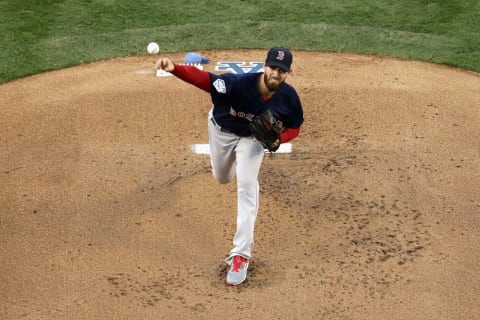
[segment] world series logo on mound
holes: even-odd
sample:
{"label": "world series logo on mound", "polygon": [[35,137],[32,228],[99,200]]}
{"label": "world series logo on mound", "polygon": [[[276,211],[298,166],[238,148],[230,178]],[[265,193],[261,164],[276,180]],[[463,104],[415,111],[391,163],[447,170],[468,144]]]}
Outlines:
{"label": "world series logo on mound", "polygon": [[259,72],[263,72],[263,63],[261,62],[217,62],[217,64],[215,68],[215,71],[227,72],[231,72],[236,74],[255,73]]}

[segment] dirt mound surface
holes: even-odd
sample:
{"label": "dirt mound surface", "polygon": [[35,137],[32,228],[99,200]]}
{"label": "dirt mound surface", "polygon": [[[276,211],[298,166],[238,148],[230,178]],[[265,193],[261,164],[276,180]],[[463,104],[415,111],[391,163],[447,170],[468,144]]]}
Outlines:
{"label": "dirt mound surface", "polygon": [[[288,80],[298,91],[304,105],[305,121],[301,135],[293,141],[293,153],[266,155],[260,176],[261,200],[256,230],[256,243],[247,281],[239,287],[226,287],[224,258],[228,255],[235,227],[236,209],[236,184],[218,185],[211,176],[209,157],[192,152],[192,144],[207,143],[207,114],[210,107],[209,95],[173,77],[155,77],[152,57],[136,57],[97,62],[17,80],[0,86],[0,224],[1,244],[0,319],[460,319],[475,319],[480,313],[480,249],[480,78],[478,74],[436,65],[387,58],[294,51],[294,73]],[[204,51],[210,62],[204,69],[213,72],[218,61],[263,61],[264,51]],[[170,56],[181,63],[183,54]]]}

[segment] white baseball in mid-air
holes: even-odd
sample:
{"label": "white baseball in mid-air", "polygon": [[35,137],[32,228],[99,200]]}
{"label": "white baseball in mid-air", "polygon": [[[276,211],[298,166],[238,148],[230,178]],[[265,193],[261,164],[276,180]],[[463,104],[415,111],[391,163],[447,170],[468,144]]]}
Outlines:
{"label": "white baseball in mid-air", "polygon": [[157,54],[159,51],[159,45],[155,42],[150,42],[147,47],[147,52],[150,54]]}

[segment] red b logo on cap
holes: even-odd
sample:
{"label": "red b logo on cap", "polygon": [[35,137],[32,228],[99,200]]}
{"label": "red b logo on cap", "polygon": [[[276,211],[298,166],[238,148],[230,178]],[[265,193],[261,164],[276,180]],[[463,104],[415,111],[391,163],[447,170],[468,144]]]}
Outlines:
{"label": "red b logo on cap", "polygon": [[284,60],[285,54],[285,52],[283,51],[278,51],[276,59],[281,61]]}

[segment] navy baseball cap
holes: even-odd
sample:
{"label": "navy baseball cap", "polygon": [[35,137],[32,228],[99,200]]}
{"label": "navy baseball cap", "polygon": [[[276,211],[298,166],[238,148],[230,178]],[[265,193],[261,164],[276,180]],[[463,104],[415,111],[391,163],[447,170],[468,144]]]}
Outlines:
{"label": "navy baseball cap", "polygon": [[285,71],[290,71],[291,66],[293,57],[292,58],[292,53],[287,49],[283,47],[275,47],[270,49],[267,55],[266,61],[265,64],[267,66],[273,66],[278,67]]}

